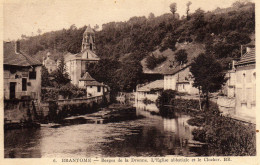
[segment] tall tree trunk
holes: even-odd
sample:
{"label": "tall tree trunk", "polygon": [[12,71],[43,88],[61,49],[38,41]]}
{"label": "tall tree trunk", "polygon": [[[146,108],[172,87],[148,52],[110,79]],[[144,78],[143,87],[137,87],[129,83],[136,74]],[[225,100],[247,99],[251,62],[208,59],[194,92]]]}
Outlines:
{"label": "tall tree trunk", "polygon": [[208,112],[209,108],[209,92],[207,90],[206,95],[206,109]]}
{"label": "tall tree trunk", "polygon": [[199,104],[200,110],[202,110],[201,105],[201,100],[200,87],[199,90]]}

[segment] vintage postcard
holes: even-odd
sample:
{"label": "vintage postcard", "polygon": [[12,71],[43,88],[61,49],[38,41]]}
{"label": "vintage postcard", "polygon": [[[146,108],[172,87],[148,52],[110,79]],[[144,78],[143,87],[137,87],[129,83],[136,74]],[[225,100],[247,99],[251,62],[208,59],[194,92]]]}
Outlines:
{"label": "vintage postcard", "polygon": [[3,10],[1,35],[2,39],[1,74],[1,110],[2,136],[0,164],[95,164],[202,164],[258,164],[259,132],[258,99],[257,58],[258,50],[257,41],[259,29],[257,11],[259,3],[254,0],[102,0],[2,0],[1,6]]}

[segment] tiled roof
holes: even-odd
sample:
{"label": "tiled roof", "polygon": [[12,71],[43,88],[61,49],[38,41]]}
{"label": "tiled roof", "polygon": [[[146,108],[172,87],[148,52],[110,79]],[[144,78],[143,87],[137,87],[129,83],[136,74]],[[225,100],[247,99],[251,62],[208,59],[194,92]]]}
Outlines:
{"label": "tiled roof", "polygon": [[65,60],[66,61],[78,59],[82,60],[97,61],[101,59],[92,51],[87,49],[88,50],[84,50],[84,51],[77,54],[75,54],[67,53],[64,58]]}
{"label": "tiled roof", "polygon": [[164,71],[164,73],[162,74],[167,75],[173,75],[179,72],[180,71],[185,69],[190,66],[190,62],[189,64],[187,64],[181,67],[180,65],[179,65],[174,68],[170,70]]}
{"label": "tiled roof", "polygon": [[97,82],[94,78],[93,79],[87,71],[82,78],[81,77],[80,81],[85,81],[85,85],[88,86],[106,86],[102,83]]}
{"label": "tiled roof", "polygon": [[243,55],[240,59],[236,64],[236,65],[240,65],[251,64],[256,62],[255,55],[255,48],[251,48],[251,50]]}
{"label": "tiled roof", "polygon": [[4,43],[4,65],[24,66],[31,66],[42,65],[41,62],[24,53],[20,52],[21,53],[16,53],[15,50],[15,44],[11,42],[9,43]]}
{"label": "tiled roof", "polygon": [[157,80],[155,81],[154,81],[150,83],[139,88],[138,89],[137,91],[150,91],[152,89],[163,89],[164,87],[164,80]]}
{"label": "tiled roof", "polygon": [[94,80],[95,81],[86,81],[85,84],[87,86],[105,86],[105,85]]}
{"label": "tiled roof", "polygon": [[81,77],[80,81],[95,81],[95,79],[91,77],[89,73],[87,71],[82,78]]}

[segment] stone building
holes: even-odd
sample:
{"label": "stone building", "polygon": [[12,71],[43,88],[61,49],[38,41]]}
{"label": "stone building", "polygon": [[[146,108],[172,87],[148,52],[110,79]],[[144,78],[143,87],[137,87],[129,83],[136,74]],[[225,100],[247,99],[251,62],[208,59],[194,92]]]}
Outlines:
{"label": "stone building", "polygon": [[236,112],[239,113],[250,116],[255,117],[256,103],[256,65],[255,52],[255,48],[247,48],[247,52],[243,55],[242,56],[238,62],[236,62],[235,66],[236,70],[235,77],[236,81],[235,86],[235,90],[236,108]]}
{"label": "stone building", "polygon": [[57,69],[57,65],[54,59],[51,58],[51,55],[49,51],[47,54],[47,57],[44,57],[43,60],[43,67],[44,65],[47,69],[49,73],[50,73]]}
{"label": "stone building", "polygon": [[155,102],[156,100],[163,90],[164,86],[163,83],[164,85],[164,80],[157,80],[152,82],[151,82],[147,84],[141,85],[142,84],[138,85],[137,84],[136,91],[136,95],[135,97],[136,101],[142,101],[147,99],[148,100]]}
{"label": "stone building", "polygon": [[190,65],[186,65],[182,66],[178,66],[169,72],[164,73],[164,90],[171,89],[171,90],[175,90],[179,92],[182,92],[190,94],[199,94],[198,89],[192,86],[193,82],[192,77],[191,79],[192,75],[190,72]]}
{"label": "stone building", "polygon": [[92,78],[88,72],[86,72],[83,77],[79,80],[79,87],[82,88],[86,89],[87,95],[89,97],[97,96],[101,96],[105,94],[107,91],[108,93],[109,88],[105,84],[98,82],[93,78]]}
{"label": "stone building", "polygon": [[4,44],[4,95],[4,99],[8,100],[11,99],[24,99],[22,98],[40,99],[41,85],[41,70],[42,66],[41,62],[40,62],[28,55],[20,51],[20,42],[18,41],[17,40],[16,44],[10,42]]}
{"label": "stone building", "polygon": [[83,34],[83,38],[82,43],[81,52],[77,54],[73,54],[69,53],[65,55],[64,59],[66,66],[66,68],[71,80],[71,83],[77,86],[79,85],[79,81],[83,75],[87,72],[87,68],[90,63],[95,63],[99,61],[100,59],[95,53],[96,48],[95,45],[95,33],[93,29],[92,29],[89,25]]}

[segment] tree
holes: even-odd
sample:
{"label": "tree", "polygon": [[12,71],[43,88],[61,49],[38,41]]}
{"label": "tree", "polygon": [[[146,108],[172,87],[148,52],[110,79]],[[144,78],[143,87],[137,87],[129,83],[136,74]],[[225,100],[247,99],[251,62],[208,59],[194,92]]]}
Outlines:
{"label": "tree", "polygon": [[141,83],[141,82],[143,75],[142,70],[142,66],[139,61],[131,61],[133,62],[123,63],[121,68],[117,70],[117,74],[116,74],[119,87],[120,87],[120,91],[123,91],[130,92],[134,89],[135,89],[137,84]]}
{"label": "tree", "polygon": [[155,18],[155,17],[154,13],[151,12],[148,17],[149,20],[151,20]]}
{"label": "tree", "polygon": [[176,54],[176,58],[175,59],[180,63],[178,64],[183,64],[187,63],[187,53],[185,49],[180,49]]}
{"label": "tree", "polygon": [[66,65],[64,61],[64,57],[62,56],[60,60],[60,62],[57,69],[51,73],[51,76],[54,77],[54,81],[57,83],[58,87],[62,87],[60,86],[65,85],[71,81],[69,78],[69,76],[67,72],[66,71]]}
{"label": "tree", "polygon": [[171,11],[174,16],[177,10],[177,4],[176,3],[172,3],[171,5],[170,3],[170,11]]}
{"label": "tree", "polygon": [[197,89],[201,90],[206,103],[206,108],[208,111],[209,103],[209,93],[214,92],[215,92],[221,89],[222,85],[226,82],[225,74],[223,71],[222,65],[215,59],[213,55],[207,55],[203,53],[196,58],[194,60],[191,65],[191,69],[190,70],[193,75],[194,79],[194,81],[193,86],[199,88]]}
{"label": "tree", "polygon": [[189,16],[190,6],[192,4],[190,0],[186,5],[187,7],[186,11],[187,19],[188,20],[189,20]]}
{"label": "tree", "polygon": [[41,82],[41,86],[44,87],[50,86],[51,84],[49,78],[49,74],[47,68],[44,66],[42,66]]}

